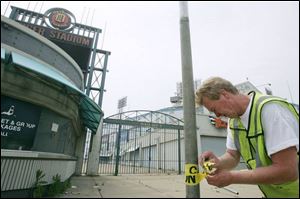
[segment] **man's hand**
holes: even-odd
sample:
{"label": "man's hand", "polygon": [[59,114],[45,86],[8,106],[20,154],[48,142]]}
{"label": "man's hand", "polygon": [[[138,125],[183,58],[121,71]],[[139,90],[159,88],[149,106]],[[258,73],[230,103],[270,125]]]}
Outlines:
{"label": "man's hand", "polygon": [[232,184],[232,176],[230,171],[224,170],[218,170],[212,175],[210,175],[206,176],[206,181],[207,179],[208,184],[216,186],[220,188],[223,187],[227,186],[231,184]]}
{"label": "man's hand", "polygon": [[212,163],[213,163],[213,168],[218,168],[219,164],[220,161],[219,161],[218,157],[215,156],[213,152],[209,151],[206,151],[204,152],[199,156],[198,161],[201,166],[203,166],[203,163],[209,161]]}

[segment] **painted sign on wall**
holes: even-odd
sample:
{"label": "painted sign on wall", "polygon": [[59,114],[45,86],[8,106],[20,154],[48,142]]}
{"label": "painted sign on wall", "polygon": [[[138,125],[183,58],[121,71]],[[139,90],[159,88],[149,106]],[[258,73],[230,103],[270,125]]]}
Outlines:
{"label": "painted sign on wall", "polygon": [[40,117],[41,109],[40,107],[29,103],[5,96],[1,96],[1,149],[30,150],[32,146],[39,121]]}

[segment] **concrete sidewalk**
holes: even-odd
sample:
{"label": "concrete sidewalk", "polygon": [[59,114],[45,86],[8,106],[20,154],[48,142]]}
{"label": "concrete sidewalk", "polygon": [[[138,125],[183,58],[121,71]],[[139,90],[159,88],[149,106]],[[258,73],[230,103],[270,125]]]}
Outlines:
{"label": "concrete sidewalk", "polygon": [[[160,174],[154,175],[155,174],[143,175],[139,174],[135,175],[131,175],[110,176],[75,176],[71,177],[71,183],[72,187],[67,190],[64,194],[57,196],[57,198],[185,198],[186,196],[185,190],[186,188],[184,181],[185,177],[184,175],[164,175]],[[232,185],[228,186],[229,190],[223,188],[218,188],[207,184],[205,179],[200,182],[200,194],[201,198],[262,198],[262,195],[258,187],[254,185]],[[238,194],[232,193],[230,190],[238,191]]]}

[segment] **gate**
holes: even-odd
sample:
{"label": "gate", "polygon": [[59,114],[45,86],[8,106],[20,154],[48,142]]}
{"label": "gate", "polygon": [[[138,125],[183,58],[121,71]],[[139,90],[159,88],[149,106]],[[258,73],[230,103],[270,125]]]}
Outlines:
{"label": "gate", "polygon": [[104,119],[100,147],[99,174],[111,174],[115,175],[122,174],[134,174],[157,173],[176,173],[180,174],[183,168],[184,162],[182,159],[184,153],[183,140],[184,136],[183,129],[183,121],[170,115],[155,111],[138,110],[136,111],[130,111],[117,114]]}

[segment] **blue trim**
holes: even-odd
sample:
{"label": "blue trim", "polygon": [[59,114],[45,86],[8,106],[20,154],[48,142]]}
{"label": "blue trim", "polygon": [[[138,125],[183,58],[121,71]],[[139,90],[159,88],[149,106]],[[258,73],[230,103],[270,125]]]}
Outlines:
{"label": "blue trim", "polygon": [[13,63],[40,74],[48,77],[69,87],[82,94],[85,94],[80,90],[72,83],[66,79],[63,74],[54,68],[50,66],[43,64],[24,56],[19,54],[15,52],[11,52],[12,56],[12,61]]}

